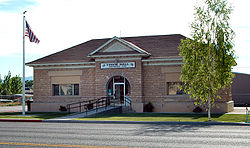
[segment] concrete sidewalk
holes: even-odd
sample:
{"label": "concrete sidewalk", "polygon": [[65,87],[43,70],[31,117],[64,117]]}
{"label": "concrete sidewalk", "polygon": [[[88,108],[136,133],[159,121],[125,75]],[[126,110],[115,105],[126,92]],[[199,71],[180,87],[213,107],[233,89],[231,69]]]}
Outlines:
{"label": "concrete sidewalk", "polygon": [[[0,107],[0,113],[9,112],[22,112],[22,106],[3,106],[5,107]],[[24,108],[26,108],[25,111],[27,111],[27,106]]]}
{"label": "concrete sidewalk", "polygon": [[[227,113],[225,114],[246,114],[246,107],[234,107],[234,111]],[[250,110],[250,108],[247,109]]]}

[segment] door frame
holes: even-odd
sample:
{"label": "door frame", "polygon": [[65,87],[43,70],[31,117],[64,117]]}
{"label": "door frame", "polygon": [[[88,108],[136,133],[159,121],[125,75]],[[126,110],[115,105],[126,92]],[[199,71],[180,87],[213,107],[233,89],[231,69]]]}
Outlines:
{"label": "door frame", "polygon": [[[125,89],[126,91],[125,86],[125,82],[116,82],[118,83],[113,83],[113,95],[115,100],[115,93],[116,85],[123,85],[123,97],[124,95],[123,100],[122,102],[124,103],[125,99]],[[121,95],[121,92],[120,93]]]}

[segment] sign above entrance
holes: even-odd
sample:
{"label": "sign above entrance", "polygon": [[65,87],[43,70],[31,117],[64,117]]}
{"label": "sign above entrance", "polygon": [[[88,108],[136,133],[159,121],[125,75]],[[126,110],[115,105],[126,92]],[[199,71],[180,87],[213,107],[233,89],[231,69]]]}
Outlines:
{"label": "sign above entrance", "polygon": [[135,68],[135,62],[125,62],[121,63],[101,63],[101,69],[117,68]]}

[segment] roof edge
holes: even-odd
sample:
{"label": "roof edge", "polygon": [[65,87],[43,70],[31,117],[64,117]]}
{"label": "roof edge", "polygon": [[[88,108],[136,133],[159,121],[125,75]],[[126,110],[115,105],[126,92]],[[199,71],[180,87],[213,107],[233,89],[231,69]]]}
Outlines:
{"label": "roof edge", "polygon": [[151,56],[149,55],[152,55],[148,52],[144,50],[129,42],[123,39],[118,38],[118,37],[115,36],[109,40],[105,43],[92,52],[88,54],[87,58],[88,57],[96,57],[93,55],[102,49],[110,43],[115,40],[116,40],[126,45],[136,51],[143,55]]}
{"label": "roof edge", "polygon": [[54,66],[69,65],[82,65],[91,64],[95,64],[95,62],[74,62],[70,63],[71,62],[67,63],[50,63],[36,64],[28,63],[24,65],[26,65],[30,67],[41,66]]}

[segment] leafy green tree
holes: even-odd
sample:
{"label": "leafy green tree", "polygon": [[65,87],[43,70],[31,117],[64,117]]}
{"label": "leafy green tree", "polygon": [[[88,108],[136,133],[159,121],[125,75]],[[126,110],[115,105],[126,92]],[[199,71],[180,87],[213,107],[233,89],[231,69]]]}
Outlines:
{"label": "leafy green tree", "polygon": [[226,0],[204,0],[203,6],[195,7],[196,12],[195,15],[195,19],[191,26],[192,33],[191,34],[191,39],[188,38],[184,40],[182,40],[180,46],[179,45],[180,54],[183,58],[183,62],[181,79],[185,84],[184,88],[186,93],[190,95],[190,97],[194,99],[196,105],[206,104],[208,113],[208,120],[211,121],[211,106],[214,105],[215,99],[219,99],[222,91],[226,89],[231,87],[233,75],[231,71],[232,67],[236,65],[233,47],[233,43],[234,33],[230,26],[229,22],[230,18],[229,16],[232,12],[232,8]]}
{"label": "leafy green tree", "polygon": [[25,83],[25,87],[32,88],[33,88],[33,80],[26,80]]}
{"label": "leafy green tree", "polygon": [[22,82],[20,76],[19,76],[15,75],[17,76],[11,78],[11,94],[21,94],[22,92]]}
{"label": "leafy green tree", "polygon": [[2,95],[10,95],[11,93],[11,75],[10,71],[9,71],[7,76],[5,76],[3,81],[2,88]]}
{"label": "leafy green tree", "polygon": [[0,82],[1,82],[0,85],[0,94],[3,95],[19,94],[22,93],[22,83],[21,79],[17,74],[15,77],[11,77],[11,73],[9,70],[8,75],[5,76],[3,82],[1,79]]}

